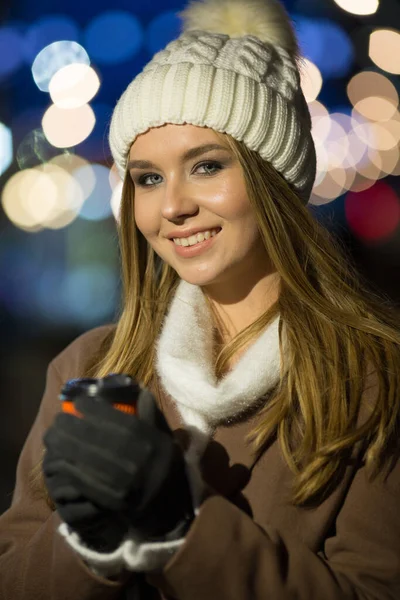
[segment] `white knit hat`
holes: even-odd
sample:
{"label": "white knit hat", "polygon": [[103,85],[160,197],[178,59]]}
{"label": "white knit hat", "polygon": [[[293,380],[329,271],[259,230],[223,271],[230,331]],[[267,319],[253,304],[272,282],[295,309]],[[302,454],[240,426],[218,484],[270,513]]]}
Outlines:
{"label": "white knit hat", "polygon": [[298,45],[294,31],[286,11],[277,0],[199,0],[191,2],[179,15],[184,21],[183,33],[154,56],[129,85],[118,101],[111,120],[109,141],[113,157],[120,176],[124,178],[130,148],[137,136],[151,128],[167,123],[205,126],[244,142],[248,148],[258,152],[263,159],[271,163],[296,190],[304,202],[308,202],[315,179],[316,157],[311,131],[311,117],[300,84]]}

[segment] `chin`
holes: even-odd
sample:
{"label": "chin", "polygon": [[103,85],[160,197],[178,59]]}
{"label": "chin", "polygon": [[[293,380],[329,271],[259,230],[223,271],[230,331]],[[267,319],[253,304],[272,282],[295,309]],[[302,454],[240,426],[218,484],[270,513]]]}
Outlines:
{"label": "chin", "polygon": [[193,270],[188,269],[186,270],[182,270],[181,272],[177,271],[178,274],[181,279],[193,285],[202,286],[207,286],[212,284],[216,282],[215,274],[210,274],[208,271],[200,272]]}

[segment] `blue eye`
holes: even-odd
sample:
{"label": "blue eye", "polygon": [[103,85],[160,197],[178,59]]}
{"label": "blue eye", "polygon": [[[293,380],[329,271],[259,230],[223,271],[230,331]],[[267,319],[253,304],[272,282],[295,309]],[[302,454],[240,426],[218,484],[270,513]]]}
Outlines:
{"label": "blue eye", "polygon": [[[209,177],[215,174],[224,168],[219,162],[213,161],[208,161],[200,164],[196,166],[196,171],[201,167],[210,166],[218,171],[210,174],[204,174]],[[138,178],[135,182],[138,185],[142,187],[152,187],[158,183],[148,185],[144,182],[151,177],[161,177],[157,174],[152,174],[148,173]]]}

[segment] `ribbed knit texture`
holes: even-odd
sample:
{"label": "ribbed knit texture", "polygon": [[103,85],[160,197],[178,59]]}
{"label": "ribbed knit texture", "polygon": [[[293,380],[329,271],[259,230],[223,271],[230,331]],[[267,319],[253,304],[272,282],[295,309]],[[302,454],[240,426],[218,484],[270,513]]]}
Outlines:
{"label": "ribbed knit texture", "polygon": [[254,35],[232,37],[226,34],[190,29],[168,44],[164,50],[158,52],[126,89],[117,104],[111,122],[109,139],[113,157],[121,178],[125,176],[128,153],[136,137],[150,128],[168,123],[204,126],[229,134],[246,145],[275,167],[307,203],[315,180],[316,164],[315,148],[311,134],[311,120],[307,104],[301,89],[299,72],[294,58],[285,48],[261,40]]}

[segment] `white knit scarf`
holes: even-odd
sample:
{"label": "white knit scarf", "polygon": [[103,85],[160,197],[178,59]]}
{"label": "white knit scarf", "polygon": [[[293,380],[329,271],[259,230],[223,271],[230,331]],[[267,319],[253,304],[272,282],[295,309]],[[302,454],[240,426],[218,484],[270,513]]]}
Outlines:
{"label": "white knit scarf", "polygon": [[[279,314],[243,354],[236,365],[218,383],[212,362],[213,348],[213,326],[211,314],[201,287],[181,280],[172,301],[156,345],[156,366],[163,388],[175,402],[178,410],[191,436],[191,444],[189,452],[199,458],[217,425],[225,420],[239,415],[248,409],[277,383],[280,377],[279,324]],[[282,343],[285,347],[285,335]]]}

